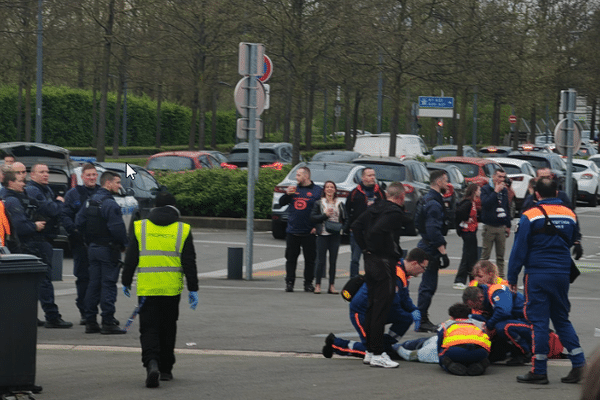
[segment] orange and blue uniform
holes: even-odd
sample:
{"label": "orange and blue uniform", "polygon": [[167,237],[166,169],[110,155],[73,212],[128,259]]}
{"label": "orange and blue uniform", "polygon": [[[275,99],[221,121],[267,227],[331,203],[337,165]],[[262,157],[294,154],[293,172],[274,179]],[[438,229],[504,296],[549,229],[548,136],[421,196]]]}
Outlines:
{"label": "orange and blue uniform", "polygon": [[[396,269],[396,292],[387,319],[387,323],[391,323],[388,334],[384,335],[384,347],[387,354],[396,354],[391,345],[397,342],[397,339],[404,335],[413,322],[413,317],[411,313],[417,309],[410,297],[409,292],[409,279],[404,268],[404,260],[400,260],[397,264]],[[350,304],[350,320],[358,333],[361,341],[352,341],[336,337],[332,347],[334,352],[339,355],[364,357],[366,346],[366,328],[364,325],[365,315],[368,308],[368,290],[365,282],[354,296]]]}
{"label": "orange and blue uniform", "polygon": [[568,351],[573,367],[582,367],[585,363],[585,358],[576,333],[568,317],[570,306],[568,296],[571,262],[570,248],[579,236],[579,227],[576,215],[557,198],[543,199],[534,207],[524,212],[519,223],[509,261],[508,280],[511,285],[516,285],[519,274],[524,265],[525,306],[524,311],[527,321],[533,325],[533,374],[546,374],[549,349],[549,320],[552,319],[554,327],[562,343]]}

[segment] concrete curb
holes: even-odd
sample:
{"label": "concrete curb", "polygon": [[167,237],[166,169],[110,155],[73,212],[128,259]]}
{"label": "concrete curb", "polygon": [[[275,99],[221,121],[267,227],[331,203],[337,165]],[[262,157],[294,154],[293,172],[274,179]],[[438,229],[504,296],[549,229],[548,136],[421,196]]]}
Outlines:
{"label": "concrete curb", "polygon": [[[190,224],[194,228],[206,228],[221,229],[242,230],[246,230],[246,219],[238,218],[201,217],[187,216],[182,216],[180,221]],[[271,231],[271,219],[254,219],[254,231]]]}

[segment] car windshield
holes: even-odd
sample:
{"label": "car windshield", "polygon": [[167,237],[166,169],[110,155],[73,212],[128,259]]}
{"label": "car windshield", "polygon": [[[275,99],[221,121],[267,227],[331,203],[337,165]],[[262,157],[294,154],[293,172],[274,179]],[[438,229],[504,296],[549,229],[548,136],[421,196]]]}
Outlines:
{"label": "car windshield", "polygon": [[150,159],[147,166],[147,169],[152,170],[163,170],[180,171],[189,170],[193,169],[193,162],[191,158],[179,156],[163,156]]}
{"label": "car windshield", "polygon": [[530,157],[532,158],[526,157],[517,157],[520,159],[526,160],[530,162],[534,168],[536,170],[544,168],[550,168],[550,163],[547,159],[543,158],[538,158]]}
{"label": "car windshield", "polygon": [[448,157],[452,157],[457,155],[457,150],[455,149],[434,149],[432,152],[434,158]]}
{"label": "car windshield", "polygon": [[599,168],[600,166],[600,158],[593,158],[595,159],[590,159],[590,161],[593,161]]}
{"label": "car windshield", "polygon": [[[259,154],[259,163],[263,164],[266,163],[273,163],[279,161],[277,155],[273,149],[260,149]],[[230,152],[229,159],[228,157],[229,162],[238,162],[243,161],[248,162],[248,149],[235,149]]]}
{"label": "car windshield", "polygon": [[370,163],[360,163],[366,166],[375,170],[377,180],[393,182],[402,181],[406,180],[406,167],[403,165],[392,164]]}
{"label": "car windshield", "polygon": [[501,164],[502,167],[504,171],[508,174],[519,174],[523,173],[519,167],[515,165],[509,164]]}
{"label": "car windshield", "polygon": [[582,172],[588,169],[589,168],[585,165],[573,163],[573,172]]}
{"label": "car windshield", "polygon": [[[350,170],[343,170],[327,168],[323,169],[320,168],[318,169],[313,166],[310,167],[312,181],[321,183],[330,180],[336,183],[344,182],[347,178]],[[287,179],[291,180],[295,180],[295,175],[298,168],[293,169],[288,175]]]}
{"label": "car windshield", "polygon": [[454,165],[459,169],[462,175],[466,178],[471,178],[475,177],[479,175],[479,166],[474,164],[463,163],[455,162],[444,162],[446,163]]}

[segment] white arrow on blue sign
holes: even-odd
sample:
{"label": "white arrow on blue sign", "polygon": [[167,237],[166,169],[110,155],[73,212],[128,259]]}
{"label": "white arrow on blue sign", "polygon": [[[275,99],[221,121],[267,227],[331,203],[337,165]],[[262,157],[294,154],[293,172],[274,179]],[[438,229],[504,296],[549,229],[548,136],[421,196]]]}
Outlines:
{"label": "white arrow on blue sign", "polygon": [[425,96],[419,96],[419,107],[426,108],[448,108],[452,109],[454,106],[454,97],[447,97]]}

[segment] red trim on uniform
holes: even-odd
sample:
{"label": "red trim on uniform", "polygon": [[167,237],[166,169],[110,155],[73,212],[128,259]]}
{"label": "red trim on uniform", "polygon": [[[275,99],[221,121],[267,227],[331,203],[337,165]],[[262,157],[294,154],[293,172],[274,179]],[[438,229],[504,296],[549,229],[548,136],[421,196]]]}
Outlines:
{"label": "red trim on uniform", "polygon": [[349,353],[352,355],[359,355],[363,357],[364,357],[365,353],[365,352],[359,350],[355,350],[348,348],[341,347],[334,345],[332,345],[333,348],[341,352],[345,353]]}
{"label": "red trim on uniform", "polygon": [[524,349],[518,344],[508,332],[509,327],[522,327],[529,328],[533,333],[533,327],[530,325],[522,323],[509,323],[505,325],[504,329],[504,333],[515,346],[520,349],[522,353],[525,353]]}
{"label": "red trim on uniform", "polygon": [[366,338],[366,334],[365,330],[362,326],[359,319],[359,314],[357,313],[354,314],[355,321],[357,325],[360,329],[362,336]]}

